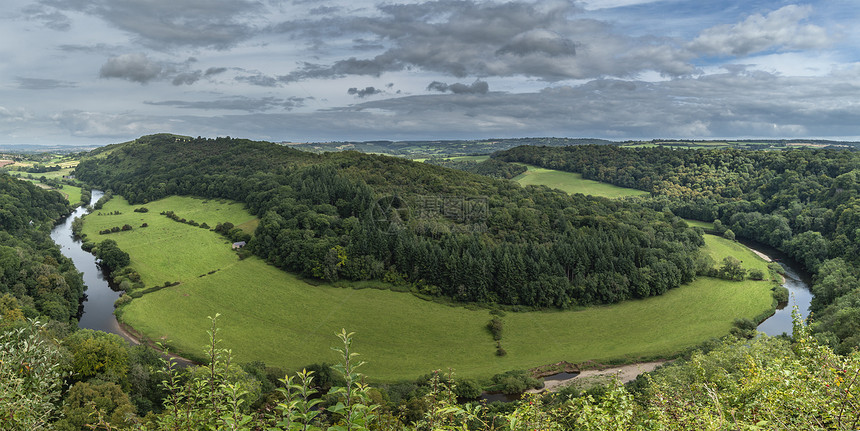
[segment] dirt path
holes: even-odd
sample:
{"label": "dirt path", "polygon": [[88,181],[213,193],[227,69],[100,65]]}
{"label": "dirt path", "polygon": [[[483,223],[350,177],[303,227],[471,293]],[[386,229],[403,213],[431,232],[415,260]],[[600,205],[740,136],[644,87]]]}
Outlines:
{"label": "dirt path", "polygon": [[632,381],[638,376],[643,373],[652,371],[661,365],[665,364],[668,361],[658,361],[641,363],[612,367],[600,370],[584,370],[578,375],[569,379],[563,380],[549,380],[545,381],[543,389],[535,390],[530,390],[531,393],[548,392],[554,392],[576,381],[601,376],[616,376],[620,382],[625,383]]}

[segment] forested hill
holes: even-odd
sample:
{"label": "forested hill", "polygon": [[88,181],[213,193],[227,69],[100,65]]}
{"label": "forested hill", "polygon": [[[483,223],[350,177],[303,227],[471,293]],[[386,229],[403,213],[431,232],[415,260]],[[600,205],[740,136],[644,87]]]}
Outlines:
{"label": "forested hill", "polygon": [[579,304],[605,303],[655,295],[695,278],[697,250],[703,243],[701,235],[677,217],[633,203],[565,194],[548,188],[522,188],[514,183],[396,158],[351,152],[312,154],[269,143],[226,138],[208,139],[156,135],[104,148],[82,161],[75,172],[80,179],[125,197],[138,204],[176,194],[243,201],[262,220],[248,246],[251,251],[282,268],[320,279],[380,279],[410,285],[421,293],[447,296],[457,300],[564,308]]}
{"label": "forested hill", "polygon": [[76,315],[84,288],[82,279],[71,261],[60,254],[59,250],[50,238],[49,233],[54,221],[63,215],[69,213],[70,209],[63,196],[56,192],[42,189],[29,182],[17,180],[5,174],[0,174],[0,321],[26,317],[35,318],[42,316],[65,323]]}
{"label": "forested hill", "polygon": [[830,149],[800,149],[784,151],[704,150],[677,150],[661,148],[623,148],[607,146],[581,146],[563,148],[519,147],[496,154],[500,160],[529,163],[544,167],[580,173],[587,178],[650,191],[654,197],[651,202],[652,207],[670,208],[675,214],[708,221],[717,220],[717,229],[731,229],[734,234],[759,241],[783,250],[805,265],[815,276],[813,287],[814,330],[843,352],[860,346],[860,329],[856,324],[860,315],[860,152]]}

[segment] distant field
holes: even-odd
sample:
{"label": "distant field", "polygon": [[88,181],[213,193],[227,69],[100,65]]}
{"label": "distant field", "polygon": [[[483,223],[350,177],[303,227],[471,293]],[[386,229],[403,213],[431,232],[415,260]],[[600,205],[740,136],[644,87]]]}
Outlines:
{"label": "distant field", "polygon": [[[214,232],[171,221],[157,212],[168,208],[187,218],[213,223],[230,219],[235,225],[252,218],[239,204],[173,197],[147,204],[150,213],[136,213],[120,198],[114,198],[100,212],[122,211],[122,216],[88,215],[84,228],[94,240],[111,238],[132,255],[132,263],[149,285],[178,280],[182,284],[142,296],[124,308],[123,320],[153,339],[167,339],[176,350],[198,355],[206,341],[207,316],[221,313],[221,337],[239,361],[259,360],[291,370],[316,362],[337,360],[330,348],[337,341],[333,334],[343,328],[356,332],[355,349],[368,364],[363,371],[374,381],[411,379],[435,369],[454,368],[459,375],[482,378],[507,370],[528,368],[564,360],[572,362],[663,356],[728,332],[735,317],[753,318],[771,307],[770,282],[733,282],[704,278],[659,297],[573,311],[506,313],[502,343],[508,354],[504,357],[495,357],[495,344],[485,326],[491,316],[486,309],[473,310],[422,300],[410,294],[370,288],[360,289],[313,286],[254,257],[239,261],[229,244]],[[716,261],[724,254],[742,255],[744,247],[721,238],[708,237]],[[134,221],[134,231],[99,236],[95,231],[126,221]],[[137,228],[145,220],[151,227]]]}
{"label": "distant field", "polygon": [[76,204],[80,202],[81,196],[81,188],[67,185],[63,185],[63,189],[57,189],[57,191],[64,195],[68,201],[72,204]]}
{"label": "distant field", "polygon": [[542,168],[530,165],[526,165],[529,170],[511,179],[518,182],[523,186],[532,185],[544,185],[552,188],[556,188],[571,194],[576,193],[613,198],[649,195],[645,191],[620,187],[611,184],[585,179],[583,179],[581,174]]}

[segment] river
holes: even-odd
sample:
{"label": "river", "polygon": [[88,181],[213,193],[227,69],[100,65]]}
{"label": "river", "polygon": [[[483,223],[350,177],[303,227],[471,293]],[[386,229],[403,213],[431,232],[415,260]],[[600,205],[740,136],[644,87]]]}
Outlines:
{"label": "river", "polygon": [[757,330],[771,336],[780,335],[784,333],[791,334],[793,329],[792,312],[795,305],[805,320],[809,314],[809,306],[813,296],[809,288],[811,282],[809,274],[796,262],[780,251],[762,244],[741,240],[741,243],[766,255],[778,263],[783,268],[785,281],[783,285],[789,290],[789,300],[787,304],[780,304],[781,308],[777,309],[774,315],[765,320],[758,326]]}
{"label": "river", "polygon": [[[51,232],[51,238],[60,248],[62,254],[72,260],[77,269],[83,273],[83,279],[87,288],[86,297],[82,304],[83,313],[80,318],[78,327],[82,328],[98,330],[120,335],[128,339],[121,329],[114,314],[114,302],[122,293],[112,290],[97,263],[94,255],[81,249],[81,241],[74,239],[72,232],[72,223],[75,218],[83,216],[87,212],[86,207],[80,206],[73,213],[58,223]],[[90,205],[94,204],[104,193],[100,191],[93,190]]]}

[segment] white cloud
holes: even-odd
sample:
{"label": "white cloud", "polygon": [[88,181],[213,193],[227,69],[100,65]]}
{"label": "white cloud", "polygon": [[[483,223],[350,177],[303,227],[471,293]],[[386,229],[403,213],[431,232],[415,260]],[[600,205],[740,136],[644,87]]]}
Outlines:
{"label": "white cloud", "polygon": [[706,29],[687,46],[692,50],[706,55],[743,56],[773,49],[788,50],[819,49],[830,45],[830,39],[825,29],[815,24],[801,24],[812,12],[811,6],[788,5],[766,15],[754,14],[738,24],[717,26]]}

